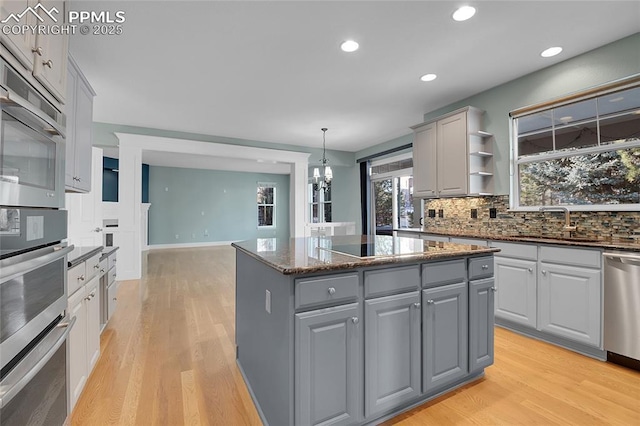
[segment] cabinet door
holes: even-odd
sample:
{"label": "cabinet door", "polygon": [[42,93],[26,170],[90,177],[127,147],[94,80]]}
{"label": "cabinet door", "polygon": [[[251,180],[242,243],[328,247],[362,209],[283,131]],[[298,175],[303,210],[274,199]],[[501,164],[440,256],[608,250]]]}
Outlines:
{"label": "cabinet door", "polygon": [[[42,56],[36,56],[33,74],[51,93],[55,98],[64,104],[66,92],[68,44],[69,34],[37,34],[35,43],[36,47],[42,49]],[[57,18],[56,25],[65,25],[67,12],[66,3],[64,0],[41,0],[40,2],[48,11],[55,7],[59,12],[53,15]],[[55,24],[41,9],[38,14],[45,20],[43,24]]]}
{"label": "cabinet door", "polygon": [[[5,34],[4,31],[0,31],[0,40],[15,57],[29,70],[33,70],[34,60],[34,53],[32,50],[34,47],[34,41],[35,37],[31,31],[23,31],[23,34]],[[0,16],[3,20],[12,14],[16,16],[23,13],[27,8],[36,4],[35,0],[13,0],[9,1],[0,1]],[[34,25],[38,23],[36,18],[32,13],[27,13],[17,21],[11,19],[4,25]]]}
{"label": "cabinet door", "polygon": [[92,157],[92,146],[93,94],[90,88],[86,86],[83,79],[80,78],[76,89],[75,110],[75,130],[74,134],[75,142],[75,170],[77,179],[75,185],[76,188],[82,191],[87,192],[91,191]]}
{"label": "cabinet door", "polygon": [[440,196],[465,195],[468,191],[468,182],[467,133],[466,112],[460,113],[441,120],[437,122],[437,160],[439,166],[437,172],[438,191]]}
{"label": "cabinet door", "polygon": [[333,307],[295,315],[295,424],[304,425],[330,424],[335,425],[345,425],[357,422],[361,416],[362,369],[361,332],[359,322],[360,308],[358,303]]}
{"label": "cabinet door", "polygon": [[540,290],[539,309],[539,329],[543,331],[589,345],[600,346],[601,300],[601,270],[595,269],[550,264],[541,262],[539,280]]}
{"label": "cabinet door", "polygon": [[66,125],[66,143],[65,186],[72,188],[76,185],[77,174],[75,169],[76,165],[75,156],[76,152],[75,147],[75,141],[76,103],[75,103],[77,83],[79,79],[78,71],[72,66],[68,66],[67,79],[67,92],[65,108],[66,116],[67,120]]}
{"label": "cabinet door", "polygon": [[413,172],[414,196],[434,197],[437,196],[437,162],[436,139],[436,124],[432,123],[421,128],[415,131],[413,147]]}
{"label": "cabinet door", "polygon": [[494,363],[494,278],[471,281],[469,285],[469,292],[470,296],[469,303],[469,368],[470,372],[478,371]]}
{"label": "cabinet door", "polygon": [[[107,290],[107,297],[108,299],[106,303],[107,313],[106,321],[110,320],[116,309],[117,305],[117,283],[114,281],[108,285]],[[115,268],[108,272],[110,273],[108,274],[115,273]]]}
{"label": "cabinet door", "polygon": [[87,343],[87,376],[90,374],[98,359],[100,354],[100,304],[99,277],[95,276],[87,285],[87,300],[86,304],[87,316],[87,335],[86,339]]}
{"label": "cabinet door", "polygon": [[421,323],[420,291],[379,298],[365,301],[365,417],[369,417],[395,407],[420,395],[421,365],[420,327]]}
{"label": "cabinet door", "polygon": [[423,290],[423,387],[425,392],[441,387],[465,376],[468,371],[468,313],[467,282],[461,282],[454,284]]}
{"label": "cabinet door", "polygon": [[87,344],[86,340],[87,334],[87,311],[86,313],[85,287],[83,287],[74,293],[68,300],[68,305],[70,317],[75,317],[76,321],[69,334],[69,387],[71,408],[74,407],[83,389],[87,379]]}
{"label": "cabinet door", "polygon": [[495,313],[496,317],[503,318],[510,321],[535,328],[537,324],[536,312],[537,306],[537,291],[536,276],[537,266],[535,261],[506,258],[495,256],[494,260],[495,282],[497,291],[495,304],[496,308]]}

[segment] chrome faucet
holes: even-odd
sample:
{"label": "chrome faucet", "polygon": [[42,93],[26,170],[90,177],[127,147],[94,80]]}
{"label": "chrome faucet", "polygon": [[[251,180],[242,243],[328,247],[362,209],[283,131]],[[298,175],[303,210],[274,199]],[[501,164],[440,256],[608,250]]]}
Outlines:
{"label": "chrome faucet", "polygon": [[563,230],[566,238],[571,238],[571,232],[577,231],[577,226],[571,225],[570,212],[568,208],[564,206],[544,206],[539,208],[539,212],[550,211],[559,211],[565,213],[565,225],[563,226]]}

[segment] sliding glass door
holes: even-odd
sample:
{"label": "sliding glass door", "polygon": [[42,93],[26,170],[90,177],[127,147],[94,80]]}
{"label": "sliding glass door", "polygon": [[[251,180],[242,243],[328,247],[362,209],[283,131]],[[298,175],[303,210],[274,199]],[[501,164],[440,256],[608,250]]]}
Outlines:
{"label": "sliding glass door", "polygon": [[414,226],[413,181],[412,175],[403,175],[384,178],[372,179],[372,223],[375,223],[375,233],[378,235],[392,235],[393,229],[410,228]]}

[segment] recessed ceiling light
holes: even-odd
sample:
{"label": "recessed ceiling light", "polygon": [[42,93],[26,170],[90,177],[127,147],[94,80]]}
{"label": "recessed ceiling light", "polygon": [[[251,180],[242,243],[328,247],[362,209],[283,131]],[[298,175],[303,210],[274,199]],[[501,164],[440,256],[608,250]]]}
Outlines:
{"label": "recessed ceiling light", "polygon": [[562,47],[550,47],[539,54],[543,57],[552,57],[557,55],[563,51]]}
{"label": "recessed ceiling light", "polygon": [[342,51],[350,53],[355,51],[359,49],[359,45],[356,41],[352,40],[345,40],[340,46]]}
{"label": "recessed ceiling light", "polygon": [[464,21],[469,19],[475,15],[476,11],[477,10],[473,7],[469,6],[463,6],[459,8],[453,13],[452,18],[456,21]]}
{"label": "recessed ceiling light", "polygon": [[437,77],[437,75],[435,74],[425,74],[419,79],[422,81],[426,82],[435,80]]}

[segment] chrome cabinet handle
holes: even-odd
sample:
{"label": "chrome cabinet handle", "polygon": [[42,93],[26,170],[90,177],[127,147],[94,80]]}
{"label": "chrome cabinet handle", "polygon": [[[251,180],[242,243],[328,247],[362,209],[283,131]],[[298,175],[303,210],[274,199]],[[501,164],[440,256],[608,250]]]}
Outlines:
{"label": "chrome cabinet handle", "polygon": [[528,268],[528,270],[531,274],[533,272],[533,268]]}
{"label": "chrome cabinet handle", "polygon": [[104,230],[103,229],[99,227],[97,227],[93,230],[96,232],[100,232]]}
{"label": "chrome cabinet handle", "polygon": [[486,265],[482,265],[482,270],[486,270],[490,267],[489,266],[485,264]]}
{"label": "chrome cabinet handle", "polygon": [[106,271],[104,269],[100,269],[100,273],[104,273]]}
{"label": "chrome cabinet handle", "polygon": [[47,191],[46,196],[50,198],[54,198],[55,197],[55,193],[48,192]]}
{"label": "chrome cabinet handle", "polygon": [[541,271],[543,275],[546,275],[547,273],[547,271],[545,270],[543,270]]}
{"label": "chrome cabinet handle", "polygon": [[84,275],[80,275],[77,279],[77,280],[82,281],[86,280],[85,279],[85,276]]}
{"label": "chrome cabinet handle", "polygon": [[34,53],[40,56],[44,55],[43,54],[43,50],[42,47],[38,46],[40,47],[35,47],[31,49],[32,53]]}
{"label": "chrome cabinet handle", "polygon": [[94,269],[98,269],[101,267],[98,265],[94,265]]}
{"label": "chrome cabinet handle", "polygon": [[418,302],[417,302],[413,304],[413,307],[416,308],[420,308],[421,306],[422,305]]}
{"label": "chrome cabinet handle", "polygon": [[495,293],[496,292],[498,291],[496,287],[491,287],[490,290]]}
{"label": "chrome cabinet handle", "polygon": [[434,304],[434,300],[429,299],[428,301],[427,299],[427,304],[431,305]]}
{"label": "chrome cabinet handle", "polygon": [[330,295],[334,295],[336,291],[334,287],[330,287],[328,290],[328,294]]}
{"label": "chrome cabinet handle", "polygon": [[354,325],[357,325],[359,322],[359,318],[357,317],[352,317],[351,320]]}
{"label": "chrome cabinet handle", "polygon": [[50,68],[50,70],[53,66],[53,62],[50,58],[48,61],[43,61],[43,66],[46,66]]}

